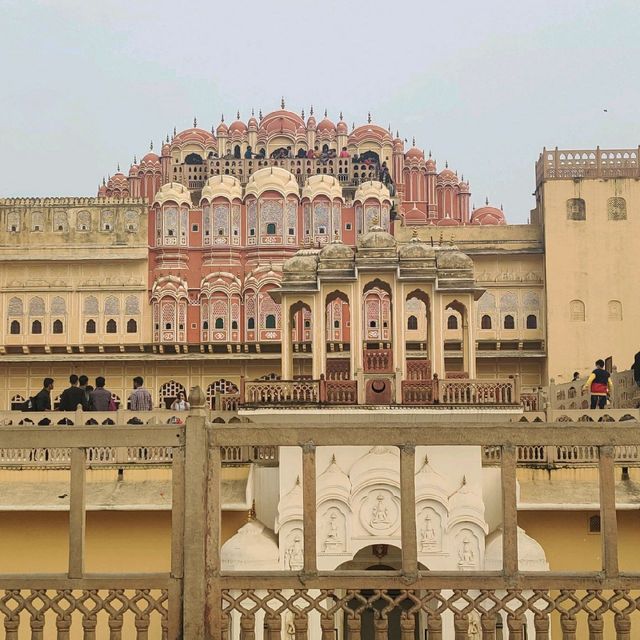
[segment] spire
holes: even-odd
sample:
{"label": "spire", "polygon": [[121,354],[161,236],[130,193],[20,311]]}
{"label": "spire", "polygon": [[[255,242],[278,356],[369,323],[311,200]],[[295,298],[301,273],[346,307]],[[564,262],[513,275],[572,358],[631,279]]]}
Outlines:
{"label": "spire", "polygon": [[137,159],[136,155],[134,155],[133,162],[135,164],[137,164]]}
{"label": "spire", "polygon": [[152,152],[153,148],[153,142],[151,139],[150,143],[150,147],[149,147]]}
{"label": "spire", "polygon": [[106,186],[106,181],[104,176],[103,175],[102,181],[102,185],[105,186]]}
{"label": "spire", "polygon": [[197,119],[194,115],[193,123],[193,127],[196,128],[197,128]]}
{"label": "spire", "polygon": [[254,117],[255,113],[254,115],[254,109],[252,106],[251,112],[251,116]]}
{"label": "spire", "polygon": [[224,113],[221,113],[221,123],[224,123]]}
{"label": "spire", "polygon": [[313,104],[312,106],[311,104],[310,109],[310,116],[313,116],[314,114]]}
{"label": "spire", "polygon": [[339,120],[342,121],[343,119],[343,113],[341,109],[339,116]]}
{"label": "spire", "polygon": [[325,108],[324,113],[324,117],[327,118],[327,108]]}
{"label": "spire", "polygon": [[489,201],[488,196],[486,196],[485,201],[485,205],[487,206],[489,205]]}
{"label": "spire", "polygon": [[388,132],[390,133],[392,132],[391,125],[389,122],[388,127]]}
{"label": "spire", "polygon": [[120,172],[120,165],[118,161],[117,166],[117,172]]}
{"label": "spire", "polygon": [[445,168],[448,168],[448,162],[446,159],[445,164]]}
{"label": "spire", "polygon": [[352,121],[352,131],[356,130],[355,129],[355,122]]}
{"label": "spire", "polygon": [[371,118],[371,113],[369,110],[368,115],[368,123],[371,123],[372,119]]}
{"label": "spire", "polygon": [[175,126],[174,125],[173,132],[173,136],[174,138],[177,134],[177,131]]}
{"label": "spire", "polygon": [[399,135],[399,130],[396,130],[396,138],[397,138],[401,137]]}
{"label": "spire", "polygon": [[167,134],[166,137],[166,142],[168,145],[169,141],[169,134]]}
{"label": "spire", "polygon": [[412,139],[412,145],[414,148],[416,144],[415,135]]}
{"label": "spire", "polygon": [[305,116],[305,112],[304,108],[302,108],[301,113],[301,117],[304,122]]}
{"label": "spire", "polygon": [[428,155],[430,159],[432,157],[432,153],[430,148]]}
{"label": "spire", "polygon": [[259,110],[259,120],[261,121],[263,118],[262,110],[260,108]]}
{"label": "spire", "polygon": [[212,136],[213,135],[215,135],[214,127],[212,124],[211,129]]}
{"label": "spire", "polygon": [[236,115],[237,120],[240,120],[240,113],[238,108],[237,113],[237,117]]}
{"label": "spire", "polygon": [[283,95],[281,98],[281,109],[285,109],[285,100]]}
{"label": "spire", "polygon": [[501,212],[502,211],[504,211],[502,202],[500,205]]}
{"label": "spire", "polygon": [[461,181],[464,182],[464,174],[462,174],[461,177]]}

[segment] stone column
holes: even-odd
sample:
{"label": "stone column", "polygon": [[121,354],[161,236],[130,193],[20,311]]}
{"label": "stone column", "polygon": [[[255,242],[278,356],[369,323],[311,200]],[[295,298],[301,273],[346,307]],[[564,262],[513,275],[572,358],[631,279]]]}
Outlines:
{"label": "stone column", "polygon": [[292,346],[291,327],[290,304],[286,296],[283,295],[281,305],[282,330],[281,347],[281,380],[291,380],[293,377],[293,363]]}

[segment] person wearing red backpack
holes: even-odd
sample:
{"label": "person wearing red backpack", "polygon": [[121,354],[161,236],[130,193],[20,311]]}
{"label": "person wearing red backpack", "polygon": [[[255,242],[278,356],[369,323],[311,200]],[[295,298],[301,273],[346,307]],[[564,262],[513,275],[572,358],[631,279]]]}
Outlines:
{"label": "person wearing red backpack", "polygon": [[591,409],[604,409],[606,405],[606,401],[612,390],[613,386],[610,373],[604,369],[605,363],[600,359],[595,362],[596,367],[590,375],[582,390],[589,390],[591,395]]}

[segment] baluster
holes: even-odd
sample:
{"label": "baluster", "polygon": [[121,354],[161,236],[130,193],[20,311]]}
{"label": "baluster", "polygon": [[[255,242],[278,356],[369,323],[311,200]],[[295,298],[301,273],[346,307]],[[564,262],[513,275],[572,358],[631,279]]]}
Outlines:
{"label": "baluster", "polygon": [[349,640],[353,639],[356,640],[360,640],[361,636],[361,619],[359,613],[353,613],[353,617],[350,616],[347,621],[348,636]]}
{"label": "baluster", "polygon": [[455,613],[454,622],[455,636],[455,640],[469,640],[468,630],[469,626],[469,622],[468,617],[466,614]]}
{"label": "baluster", "polygon": [[281,616],[270,612],[266,620],[267,629],[266,640],[281,640]]}
{"label": "baluster", "polygon": [[5,632],[5,636],[6,640],[18,640],[18,631],[20,620],[18,616],[7,617],[4,622]]}
{"label": "baluster", "polygon": [[[337,637],[335,629],[335,624],[334,620],[333,615],[325,615],[321,619],[321,640],[337,640]],[[274,640],[280,640],[280,636],[276,636],[278,637]],[[413,640],[413,637],[410,639]]]}
{"label": "baluster", "polygon": [[240,640],[256,640],[255,627],[255,617],[253,612],[243,612],[241,616],[240,625]]}
{"label": "baluster", "polygon": [[136,633],[136,640],[148,640],[149,614],[145,613],[142,617],[136,617],[135,621]]}
{"label": "baluster", "polygon": [[96,640],[96,633],[97,619],[95,614],[85,614],[82,619],[83,635],[83,640]]}
{"label": "baluster", "polygon": [[427,611],[427,626],[428,636],[429,640],[442,640],[442,620],[441,615]]}
{"label": "baluster", "polygon": [[414,640],[415,636],[415,618],[414,614],[409,612],[403,611],[400,620],[401,636],[400,640]]}
{"label": "baluster", "polygon": [[[121,614],[116,616],[110,616],[108,623],[110,630],[109,640],[122,640],[122,634],[123,618]],[[62,640],[59,637],[58,640]],[[68,640],[68,638],[64,640]]]}
{"label": "baluster", "polygon": [[480,620],[482,631],[482,640],[496,640],[496,631],[497,619],[496,614],[482,614]]}
{"label": "baluster", "polygon": [[524,640],[524,622],[522,614],[517,614],[509,613],[507,617],[507,626],[509,630],[509,640]]}
{"label": "baluster", "polygon": [[590,615],[588,619],[589,640],[603,640],[604,620],[600,617],[593,617]]}
{"label": "baluster", "polygon": [[575,616],[571,616],[567,614],[562,614],[561,617],[560,622],[562,633],[562,640],[576,640],[576,635],[577,621]]}
{"label": "baluster", "polygon": [[308,640],[308,618],[306,612],[296,612],[294,620],[295,636],[295,640]]}
{"label": "baluster", "polygon": [[221,635],[221,640],[229,640],[229,612],[222,612],[220,619]]}
{"label": "baluster", "polygon": [[622,614],[616,614],[614,618],[614,624],[616,632],[616,640],[630,640],[631,621],[628,615],[624,613]]}
{"label": "baluster", "polygon": [[549,636],[550,622],[549,616],[545,614],[535,615],[534,622],[535,636],[535,640],[549,640]]}

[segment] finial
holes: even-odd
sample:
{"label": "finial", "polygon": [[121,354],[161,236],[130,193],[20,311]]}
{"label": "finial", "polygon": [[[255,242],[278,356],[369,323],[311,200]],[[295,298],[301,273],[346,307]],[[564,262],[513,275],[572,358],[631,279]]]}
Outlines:
{"label": "finial", "polygon": [[332,454],[331,462],[332,464],[336,464],[336,458],[335,454],[336,453]]}
{"label": "finial", "polygon": [[388,132],[391,133],[392,129],[391,130],[391,125],[389,122],[388,127]]}
{"label": "finial", "polygon": [[328,113],[326,108],[325,107],[324,113],[324,117],[327,118],[327,113]]}
{"label": "finial", "polygon": [[440,232],[439,245],[442,246],[443,242],[443,233],[442,231]]}
{"label": "finial", "polygon": [[118,161],[117,166],[117,172],[120,172],[120,165]]}
{"label": "finial", "polygon": [[343,113],[341,109],[339,116],[340,121],[344,120],[343,119]]}
{"label": "finial", "polygon": [[305,111],[303,107],[301,110],[301,117],[304,122],[305,116]]}
{"label": "finial", "polygon": [[254,117],[255,113],[254,115],[254,109],[252,106],[251,112],[251,116]]}
{"label": "finial", "polygon": [[256,519],[255,498],[252,502],[252,504],[251,508],[248,513],[247,517],[247,521],[250,522]]}
{"label": "finial", "polygon": [[424,461],[424,465],[428,465],[429,463],[428,455],[426,454],[425,453]]}
{"label": "finial", "polygon": [[397,138],[401,137],[399,135],[399,130],[396,130],[396,138]]}
{"label": "finial", "polygon": [[428,157],[430,158],[432,157],[432,153],[430,148],[429,150]]}
{"label": "finial", "polygon": [[240,120],[240,113],[238,108],[237,113],[237,120]]}
{"label": "finial", "polygon": [[416,143],[415,136],[413,136],[412,141],[412,146],[415,147]]}
{"label": "finial", "polygon": [[430,236],[430,241],[431,247],[434,247],[434,244],[433,235]]}
{"label": "finial", "polygon": [[450,240],[450,246],[453,246],[454,244],[454,236],[452,233]]}
{"label": "finial", "polygon": [[310,116],[313,116],[314,114],[314,109],[312,104],[310,107]]}
{"label": "finial", "polygon": [[173,131],[173,136],[175,137],[177,134],[176,126],[174,126]]}
{"label": "finial", "polygon": [[224,113],[221,113],[221,123],[224,123]]}
{"label": "finial", "polygon": [[213,124],[211,127],[211,131],[212,135],[215,135],[214,128]]}
{"label": "finial", "polygon": [[371,113],[369,110],[368,115],[368,123],[371,123],[372,119],[371,118]]}
{"label": "finial", "polygon": [[414,227],[412,231],[412,239],[413,241],[417,241],[418,239],[418,231],[416,227]]}
{"label": "finial", "polygon": [[294,484],[294,488],[295,486],[299,486],[301,485],[300,476],[298,475]]}
{"label": "finial", "polygon": [[355,122],[352,121],[352,131],[355,130]]}
{"label": "finial", "polygon": [[166,142],[168,145],[169,141],[169,134],[167,134],[166,137]]}
{"label": "finial", "polygon": [[489,205],[489,201],[488,196],[486,196],[485,201],[485,205],[487,206]]}
{"label": "finial", "polygon": [[150,144],[150,150],[153,150],[153,142],[151,139]]}
{"label": "finial", "polygon": [[103,175],[102,182],[103,186],[107,186],[106,185],[105,177]]}
{"label": "finial", "polygon": [[503,211],[503,205],[501,202],[500,207],[501,211]]}
{"label": "finial", "polygon": [[136,155],[134,155],[133,162],[135,164],[137,164],[137,159]]}
{"label": "finial", "polygon": [[462,174],[461,177],[461,181],[464,182],[464,174]]}
{"label": "finial", "polygon": [[196,128],[197,126],[197,119],[194,115],[193,123],[193,127]]}
{"label": "finial", "polygon": [[448,162],[446,159],[445,164],[445,168],[448,168]]}
{"label": "finial", "polygon": [[281,98],[281,109],[285,109],[285,100],[283,95]]}
{"label": "finial", "polygon": [[263,116],[261,108],[259,110],[259,120],[261,121],[263,118]]}
{"label": "finial", "polygon": [[467,484],[466,475],[463,475],[462,484],[462,486],[465,486]]}

